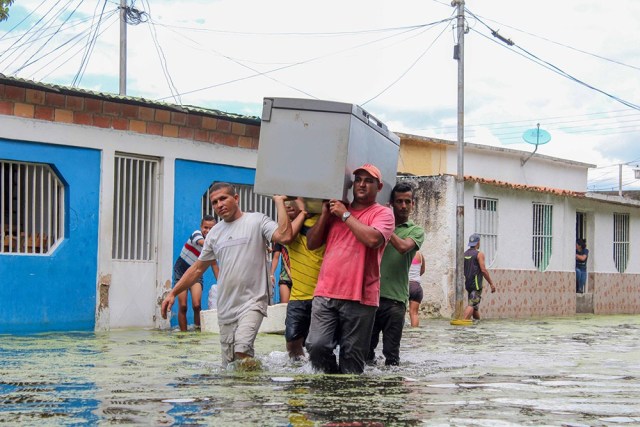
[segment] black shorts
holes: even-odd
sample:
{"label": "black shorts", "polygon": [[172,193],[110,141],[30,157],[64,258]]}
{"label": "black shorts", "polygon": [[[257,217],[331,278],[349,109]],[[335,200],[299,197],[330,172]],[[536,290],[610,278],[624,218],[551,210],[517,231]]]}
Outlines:
{"label": "black shorts", "polygon": [[301,338],[306,339],[309,331],[311,316],[312,305],[313,299],[309,300],[289,300],[287,307],[287,311],[285,323],[285,338],[287,342],[295,341]]}
{"label": "black shorts", "polygon": [[414,281],[409,283],[409,300],[414,302],[421,303],[423,299],[423,290],[420,284],[420,283]]}
{"label": "black shorts", "polygon": [[[174,277],[174,286],[178,282],[190,266],[184,259],[178,258],[175,263],[173,271]],[[203,276],[201,276],[196,283],[200,283],[203,287],[204,281]]]}

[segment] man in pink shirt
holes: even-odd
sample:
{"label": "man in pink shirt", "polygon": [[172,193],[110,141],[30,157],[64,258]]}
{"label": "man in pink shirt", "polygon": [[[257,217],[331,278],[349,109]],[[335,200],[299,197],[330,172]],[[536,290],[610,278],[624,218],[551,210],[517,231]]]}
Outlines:
{"label": "man in pink shirt", "polygon": [[[341,200],[332,200],[323,204],[322,212],[317,222],[307,233],[307,247],[312,250],[326,243],[326,250],[314,295],[311,323],[306,343],[312,365],[315,369],[329,373],[363,373],[380,294],[380,263],[384,249],[394,230],[395,222],[391,209],[376,203],[376,196],[383,186],[381,172],[374,165],[366,164],[354,170],[353,201],[348,207]],[[333,353],[336,345],[340,345],[339,366]]]}

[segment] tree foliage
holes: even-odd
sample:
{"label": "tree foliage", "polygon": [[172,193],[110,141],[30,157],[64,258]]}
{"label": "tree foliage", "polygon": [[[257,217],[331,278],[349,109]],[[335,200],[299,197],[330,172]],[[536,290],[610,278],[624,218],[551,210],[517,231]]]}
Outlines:
{"label": "tree foliage", "polygon": [[9,15],[9,7],[13,4],[15,0],[0,0],[0,22],[1,22],[7,19]]}

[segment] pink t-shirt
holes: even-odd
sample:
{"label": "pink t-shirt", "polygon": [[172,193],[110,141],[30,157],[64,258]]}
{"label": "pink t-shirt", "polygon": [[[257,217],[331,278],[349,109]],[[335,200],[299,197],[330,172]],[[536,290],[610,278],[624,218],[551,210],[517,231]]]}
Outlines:
{"label": "pink t-shirt", "polygon": [[379,306],[380,284],[380,264],[385,247],[395,228],[395,220],[391,209],[377,203],[361,210],[349,209],[353,217],[364,224],[371,226],[380,231],[386,243],[377,248],[368,248],[357,240],[346,224],[333,215],[329,220],[329,230],[326,243],[326,249],[314,296],[318,296],[355,301],[365,305]]}

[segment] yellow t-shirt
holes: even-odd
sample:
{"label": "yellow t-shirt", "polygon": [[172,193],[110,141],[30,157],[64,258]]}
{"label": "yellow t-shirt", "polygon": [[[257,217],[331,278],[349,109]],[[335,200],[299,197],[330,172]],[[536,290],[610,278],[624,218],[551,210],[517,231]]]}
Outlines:
{"label": "yellow t-shirt", "polygon": [[307,247],[306,231],[318,221],[318,215],[314,216],[306,219],[300,232],[293,241],[287,247],[289,254],[292,285],[290,297],[290,300],[312,300],[325,250],[325,245],[315,250],[309,250]]}

